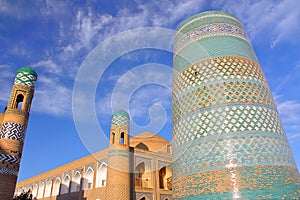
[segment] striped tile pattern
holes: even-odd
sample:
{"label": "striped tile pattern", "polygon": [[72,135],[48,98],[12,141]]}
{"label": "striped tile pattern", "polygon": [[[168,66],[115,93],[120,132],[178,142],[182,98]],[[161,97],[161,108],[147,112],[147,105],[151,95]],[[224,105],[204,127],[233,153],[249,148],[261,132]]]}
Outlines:
{"label": "striped tile pattern", "polygon": [[280,199],[285,198],[289,199],[300,196],[300,177],[296,166],[271,93],[265,77],[250,43],[239,21],[231,15],[221,12],[214,11],[203,13],[189,19],[180,27],[175,39],[173,95],[173,199]]}

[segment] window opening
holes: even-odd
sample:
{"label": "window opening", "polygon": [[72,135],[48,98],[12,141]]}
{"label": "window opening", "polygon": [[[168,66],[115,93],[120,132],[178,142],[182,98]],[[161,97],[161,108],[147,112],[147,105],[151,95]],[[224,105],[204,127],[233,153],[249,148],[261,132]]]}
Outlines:
{"label": "window opening", "polygon": [[22,109],[23,99],[24,101],[24,96],[22,94],[18,94],[20,95],[17,95],[16,104],[16,109]]}
{"label": "window opening", "polygon": [[121,135],[120,140],[120,144],[124,144],[124,132],[122,132]]}

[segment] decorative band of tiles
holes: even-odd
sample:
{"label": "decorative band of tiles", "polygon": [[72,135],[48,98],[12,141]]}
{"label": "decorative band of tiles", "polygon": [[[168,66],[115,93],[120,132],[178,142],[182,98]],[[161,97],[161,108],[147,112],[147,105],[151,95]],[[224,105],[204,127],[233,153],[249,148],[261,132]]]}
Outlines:
{"label": "decorative band of tiles", "polygon": [[123,150],[110,150],[109,153],[109,157],[118,156],[120,156],[128,158],[129,156],[129,151]]}
{"label": "decorative band of tiles", "polygon": [[204,108],[228,104],[244,103],[251,104],[263,104],[271,107],[276,109],[276,107],[271,93],[268,86],[264,83],[245,80],[246,81],[234,80],[228,80],[226,81],[217,81],[210,84],[206,84],[198,85],[190,89],[185,90],[177,96],[173,95],[173,121],[179,120],[186,115],[195,111],[195,110],[206,109]]}
{"label": "decorative band of tiles", "polygon": [[198,85],[210,83],[214,81],[229,80],[236,79],[242,81],[246,80],[253,81],[258,81],[263,82],[267,84],[266,80],[260,65],[253,61],[249,59],[241,57],[235,56],[226,56],[222,57],[219,57],[208,59],[195,63],[191,66],[187,67],[176,75],[173,85],[173,93],[176,95],[189,88]]}
{"label": "decorative band of tiles", "polygon": [[273,109],[266,106],[258,105],[249,105],[245,104],[235,105],[230,105],[215,107],[212,109],[204,109],[191,113],[175,123],[173,123],[173,147],[174,149],[183,144],[187,142],[192,141],[198,138],[205,137],[211,135],[226,134],[238,132],[268,132],[281,134],[285,135],[284,131],[281,124],[279,116],[277,111]]}
{"label": "decorative band of tiles", "polygon": [[0,161],[4,162],[2,161],[6,162],[19,164],[20,162],[20,158],[16,156],[6,155],[8,154],[0,154]]}
{"label": "decorative band of tiles", "polygon": [[238,37],[245,40],[249,43],[249,40],[245,31],[241,28],[237,26],[229,24],[225,24],[221,23],[222,24],[212,24],[200,27],[198,27],[195,29],[190,31],[190,32],[183,35],[182,39],[179,40],[176,44],[174,51],[177,52],[182,48],[188,44],[194,42],[195,40],[199,40],[207,37],[218,36],[218,35],[225,36],[233,36]]}
{"label": "decorative band of tiles", "polygon": [[176,199],[294,199],[300,195],[299,184],[299,175],[297,168],[293,167],[272,165],[254,165],[256,166],[236,167],[231,167],[220,169],[200,172],[191,175],[183,176],[174,180],[173,181],[173,198]]}
{"label": "decorative band of tiles", "polygon": [[0,138],[5,138],[13,140],[23,141],[25,137],[26,130],[26,126],[25,125],[12,122],[5,122],[3,123],[2,124],[2,128],[0,134]]}
{"label": "decorative band of tiles", "polygon": [[236,167],[266,164],[271,165],[278,165],[296,167],[294,159],[285,135],[282,135],[274,133],[250,132],[246,132],[244,133],[240,133],[228,134],[209,136],[205,138],[200,138],[183,145],[177,147],[173,153],[173,177],[176,178],[181,176],[209,170],[215,170],[229,167],[230,166],[238,166]]}
{"label": "decorative band of tiles", "polygon": [[129,123],[129,120],[127,116],[113,116],[112,120],[112,124],[119,125],[123,124],[126,125]]}
{"label": "decorative band of tiles", "polygon": [[37,77],[30,73],[26,72],[20,72],[22,73],[17,73],[15,79],[14,84],[23,84],[31,87],[35,87],[35,83],[37,79]]}
{"label": "decorative band of tiles", "polygon": [[5,168],[0,168],[0,174],[7,175],[13,175],[17,176],[18,174],[18,172],[14,170]]}
{"label": "decorative band of tiles", "polygon": [[184,32],[184,31],[188,26],[189,28],[191,24],[195,24],[195,22],[201,22],[201,25],[198,24],[194,27],[198,27],[204,24],[208,24],[208,21],[206,20],[217,19],[215,18],[222,19],[222,21],[232,24],[236,24],[237,25],[242,26],[240,21],[236,18],[231,15],[225,14],[216,13],[212,14],[207,14],[207,12],[204,16],[203,14],[197,15],[191,18],[187,21],[182,24],[178,29],[177,31],[180,32]]}

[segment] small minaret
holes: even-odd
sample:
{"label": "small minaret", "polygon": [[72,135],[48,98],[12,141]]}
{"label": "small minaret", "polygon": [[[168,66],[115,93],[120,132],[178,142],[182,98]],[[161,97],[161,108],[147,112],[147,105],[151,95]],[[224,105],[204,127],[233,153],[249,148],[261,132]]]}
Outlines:
{"label": "small minaret", "polygon": [[106,193],[106,200],[130,200],[130,171],[129,136],[129,117],[128,113],[122,110],[114,112],[112,117],[112,121],[110,133],[110,145],[109,150],[108,165]]}
{"label": "small minaret", "polygon": [[28,67],[23,67],[18,70],[15,79],[14,83],[8,103],[7,107],[4,113],[0,114],[0,200],[9,200],[13,199],[20,163],[28,121],[31,104],[34,94],[35,81],[37,80],[37,74],[32,68]]}

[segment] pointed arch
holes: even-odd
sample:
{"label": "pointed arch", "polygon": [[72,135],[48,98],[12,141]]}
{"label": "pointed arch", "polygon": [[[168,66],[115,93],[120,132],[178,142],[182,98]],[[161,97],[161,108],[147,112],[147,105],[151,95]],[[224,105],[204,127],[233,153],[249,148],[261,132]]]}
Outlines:
{"label": "pointed arch", "polygon": [[43,181],[41,181],[39,185],[38,191],[37,198],[43,198],[45,187],[45,182]]}
{"label": "pointed arch", "polygon": [[107,176],[107,165],[104,161],[98,168],[97,170],[96,181],[96,187],[102,187],[106,186]]}
{"label": "pointed arch", "polygon": [[50,197],[51,193],[52,185],[52,180],[48,180],[46,183],[44,194],[44,197]]}
{"label": "pointed arch", "polygon": [[141,200],[151,200],[146,196],[145,195],[140,198],[138,199]]}
{"label": "pointed arch", "polygon": [[52,192],[52,196],[56,196],[59,195],[60,187],[61,183],[61,179],[58,177],[54,180]]}
{"label": "pointed arch", "polygon": [[33,186],[32,192],[33,198],[36,198],[37,197],[38,187],[38,183],[34,183]]}
{"label": "pointed arch", "polygon": [[61,186],[61,189],[60,194],[64,194],[69,192],[70,180],[70,175],[68,174],[66,174],[63,179]]}
{"label": "pointed arch", "polygon": [[141,142],[139,143],[134,147],[141,149],[148,151],[149,151],[149,150],[148,146]]}
{"label": "pointed arch", "polygon": [[22,94],[18,94],[16,100],[15,109],[22,109],[24,99],[24,95]]}
{"label": "pointed arch", "polygon": [[171,190],[172,188],[170,180],[172,179],[172,173],[171,169],[167,166],[162,167],[159,171],[159,188],[162,189],[167,190]]}
{"label": "pointed arch", "polygon": [[123,131],[120,135],[120,139],[119,143],[121,144],[125,144],[125,135]]}
{"label": "pointed arch", "polygon": [[81,174],[79,171],[78,171],[76,171],[72,179],[71,185],[71,189],[70,192],[73,192],[80,191]]}
{"label": "pointed arch", "polygon": [[146,162],[140,162],[135,168],[135,186],[145,187],[147,188],[151,188],[152,186],[152,182],[150,168],[144,163]]}
{"label": "pointed arch", "polygon": [[94,171],[91,167],[88,167],[88,168],[85,173],[83,177],[82,186],[82,190],[92,189],[93,185]]}

